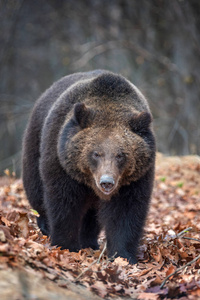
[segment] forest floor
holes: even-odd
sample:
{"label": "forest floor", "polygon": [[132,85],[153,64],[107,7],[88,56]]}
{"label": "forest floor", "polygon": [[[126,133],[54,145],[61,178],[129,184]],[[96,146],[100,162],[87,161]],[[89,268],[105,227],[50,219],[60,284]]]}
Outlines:
{"label": "forest floor", "polygon": [[131,299],[196,299],[200,298],[200,158],[196,156],[178,157],[168,157],[158,154],[156,168],[155,184],[151,206],[146,224],[144,235],[139,249],[137,265],[131,265],[125,260],[118,257],[112,262],[107,259],[104,244],[104,234],[100,238],[101,245],[100,250],[83,249],[77,253],[71,253],[67,250],[51,247],[48,238],[42,235],[36,225],[36,212],[31,210],[25,195],[21,181],[6,177],[0,178],[0,296],[1,300],[42,299],[69,299],[120,299],[124,298]]}

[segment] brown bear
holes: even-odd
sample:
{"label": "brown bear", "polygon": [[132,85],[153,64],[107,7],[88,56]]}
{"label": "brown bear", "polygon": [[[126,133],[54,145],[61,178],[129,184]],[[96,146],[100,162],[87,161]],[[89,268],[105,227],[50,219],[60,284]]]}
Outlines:
{"label": "brown bear", "polygon": [[38,224],[44,234],[50,235],[52,244],[60,246],[71,251],[77,251],[81,248],[90,247],[94,249],[98,248],[97,238],[101,229],[105,229],[107,241],[108,256],[116,255],[126,258],[131,263],[135,263],[138,244],[142,233],[148,209],[152,191],[154,176],[155,152],[155,140],[152,128],[152,118],[147,101],[140,91],[130,82],[122,76],[103,70],[97,70],[90,72],[73,74],[65,77],[52,85],[37,101],[32,113],[25,133],[23,145],[23,182],[26,193],[32,207],[39,212]]}

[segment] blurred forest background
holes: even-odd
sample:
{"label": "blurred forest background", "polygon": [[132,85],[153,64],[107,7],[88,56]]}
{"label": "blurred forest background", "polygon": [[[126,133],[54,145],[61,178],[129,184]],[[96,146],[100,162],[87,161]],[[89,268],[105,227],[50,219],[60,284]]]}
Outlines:
{"label": "blurred forest background", "polygon": [[22,137],[30,111],[39,95],[56,80],[65,75],[75,72],[103,68],[119,73],[125,76],[141,89],[148,99],[154,116],[154,125],[157,138],[157,147],[159,151],[171,155],[200,154],[200,8],[200,0],[95,0],[0,0],[0,139],[1,143],[0,152],[0,174],[7,168],[20,174],[20,161]]}

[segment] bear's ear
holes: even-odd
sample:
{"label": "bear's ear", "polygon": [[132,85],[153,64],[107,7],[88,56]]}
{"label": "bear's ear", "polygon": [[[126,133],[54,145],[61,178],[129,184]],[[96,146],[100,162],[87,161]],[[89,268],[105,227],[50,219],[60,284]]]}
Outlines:
{"label": "bear's ear", "polygon": [[81,128],[86,128],[89,123],[90,118],[91,114],[91,109],[86,107],[84,103],[76,103],[74,107],[74,118],[75,120]]}
{"label": "bear's ear", "polygon": [[129,123],[130,126],[132,130],[133,131],[137,133],[141,133],[147,131],[149,127],[151,122],[152,122],[152,115],[148,112],[142,112],[137,115],[133,115],[130,120]]}

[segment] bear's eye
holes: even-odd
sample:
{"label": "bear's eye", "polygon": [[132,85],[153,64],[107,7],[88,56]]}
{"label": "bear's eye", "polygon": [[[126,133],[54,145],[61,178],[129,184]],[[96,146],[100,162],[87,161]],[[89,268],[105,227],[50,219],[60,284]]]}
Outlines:
{"label": "bear's eye", "polygon": [[96,160],[97,159],[101,156],[99,152],[95,151],[93,152],[93,156]]}
{"label": "bear's eye", "polygon": [[124,159],[125,158],[123,153],[120,153],[116,155],[116,159],[118,162],[122,162]]}

